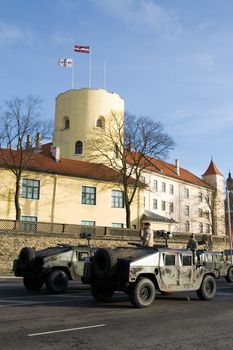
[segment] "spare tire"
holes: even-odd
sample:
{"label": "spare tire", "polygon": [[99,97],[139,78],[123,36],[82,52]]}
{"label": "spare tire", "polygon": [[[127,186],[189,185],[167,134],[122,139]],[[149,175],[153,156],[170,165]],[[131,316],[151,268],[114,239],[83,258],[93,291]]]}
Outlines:
{"label": "spare tire", "polygon": [[94,255],[93,260],[93,265],[94,271],[97,277],[102,278],[106,278],[111,277],[114,273],[116,269],[117,263],[117,256],[115,252],[109,249],[99,248]]}
{"label": "spare tire", "polygon": [[35,265],[35,258],[36,254],[34,249],[33,248],[25,247],[21,249],[19,256],[19,269],[22,271],[32,271]]}

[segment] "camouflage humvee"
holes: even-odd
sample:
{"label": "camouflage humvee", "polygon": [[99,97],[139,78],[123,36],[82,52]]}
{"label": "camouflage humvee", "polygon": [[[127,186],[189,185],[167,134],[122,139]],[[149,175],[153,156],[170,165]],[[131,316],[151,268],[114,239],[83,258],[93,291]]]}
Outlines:
{"label": "camouflage humvee", "polygon": [[200,264],[204,264],[206,267],[214,269],[218,272],[220,277],[225,277],[226,281],[230,283],[233,283],[233,265],[230,256],[229,251],[214,251],[200,250],[198,251],[197,252],[197,262]]}
{"label": "camouflage humvee", "polygon": [[216,290],[216,283],[215,279],[219,276],[215,269],[209,268],[203,264],[196,264],[196,256],[194,257],[192,251],[183,249],[153,248],[127,248],[105,249],[101,248],[96,251],[93,257],[87,259],[84,265],[84,271],[81,282],[91,284],[92,295],[98,301],[109,301],[113,295],[115,291],[122,291],[129,295],[131,301],[134,306],[139,308],[146,307],[152,304],[155,298],[157,289],[162,295],[173,292],[190,291],[196,291],[199,298],[203,300],[210,300],[215,296]]}
{"label": "camouflage humvee", "polygon": [[37,250],[27,247],[22,248],[17,259],[14,260],[13,269],[15,276],[23,277],[24,287],[31,291],[36,291],[42,288],[45,282],[48,293],[62,293],[68,286],[68,280],[80,280],[83,271],[83,267],[85,258],[93,254],[94,249],[87,246],[58,245],[58,246],[48,248],[41,250]]}

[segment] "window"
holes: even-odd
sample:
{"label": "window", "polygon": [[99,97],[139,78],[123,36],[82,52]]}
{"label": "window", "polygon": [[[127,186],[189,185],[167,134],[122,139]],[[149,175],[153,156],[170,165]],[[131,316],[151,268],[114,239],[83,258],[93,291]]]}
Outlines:
{"label": "window", "polygon": [[169,205],[169,212],[170,214],[174,212],[174,203],[170,202]]}
{"label": "window", "polygon": [[22,198],[35,199],[39,199],[40,189],[40,181],[38,180],[27,179],[23,178],[22,185]]}
{"label": "window", "polygon": [[89,256],[89,252],[83,252],[85,251],[79,252],[76,251],[76,253],[78,256],[77,257],[78,261],[85,261],[85,259]]}
{"label": "window", "polygon": [[112,223],[112,227],[117,228],[124,228],[124,224],[122,223]]}
{"label": "window", "polygon": [[96,127],[103,128],[104,128],[105,121],[103,117],[101,117],[97,119],[96,123]]}
{"label": "window", "polygon": [[200,191],[198,195],[199,203],[203,202],[203,195]]}
{"label": "window", "polygon": [[85,220],[81,220],[81,225],[86,226],[95,226],[95,221]]}
{"label": "window", "polygon": [[84,204],[92,205],[96,205],[96,188],[94,187],[82,186],[82,199],[81,203]]}
{"label": "window", "polygon": [[69,129],[70,127],[70,121],[68,117],[64,117],[64,129]]}
{"label": "window", "polygon": [[206,224],[206,233],[210,233],[210,224]]}
{"label": "window", "polygon": [[203,217],[203,211],[200,207],[198,210],[198,215],[199,217]]}
{"label": "window", "polygon": [[153,199],[153,209],[158,209],[158,203],[157,199]]}
{"label": "window", "polygon": [[210,219],[210,212],[208,211],[206,211],[206,218],[209,219]]}
{"label": "window", "polygon": [[189,198],[189,190],[190,189],[186,188],[184,190],[184,196],[185,198]]}
{"label": "window", "polygon": [[188,255],[183,255],[182,258],[182,265],[185,266],[192,266],[192,256]]}
{"label": "window", "polygon": [[164,265],[167,266],[175,266],[175,255],[164,255]]}
{"label": "window", "polygon": [[119,148],[117,144],[115,142],[115,157],[118,158],[119,158]]}
{"label": "window", "polygon": [[156,191],[158,191],[158,181],[157,180],[153,180],[153,187],[154,191],[158,192]]}
{"label": "window", "polygon": [[145,183],[145,176],[140,176],[140,181],[144,183]]}
{"label": "window", "polygon": [[185,231],[188,232],[190,231],[190,222],[188,221],[186,221],[185,226]]}
{"label": "window", "polygon": [[189,216],[189,206],[185,206],[185,216]]}
{"label": "window", "polygon": [[161,183],[162,192],[166,192],[166,183],[164,182]]}
{"label": "window", "polygon": [[174,185],[170,184],[169,188],[169,192],[170,194],[174,194]]}
{"label": "window", "polygon": [[80,154],[78,155],[83,154],[83,143],[81,141],[77,141],[75,145],[75,154]]}
{"label": "window", "polygon": [[112,190],[111,199],[111,207],[118,208],[124,208],[124,192],[122,191],[116,190]]}
{"label": "window", "polygon": [[203,223],[199,223],[199,232],[202,233],[203,233]]}
{"label": "window", "polygon": [[134,223],[132,226],[133,229],[136,229],[137,227]]}
{"label": "window", "polygon": [[33,216],[21,216],[21,221],[23,221],[24,222],[20,223],[20,230],[23,231],[36,231],[37,227],[36,221],[37,223],[37,217]]}
{"label": "window", "polygon": [[164,212],[166,209],[166,203],[167,202],[163,201],[161,203],[161,208]]}

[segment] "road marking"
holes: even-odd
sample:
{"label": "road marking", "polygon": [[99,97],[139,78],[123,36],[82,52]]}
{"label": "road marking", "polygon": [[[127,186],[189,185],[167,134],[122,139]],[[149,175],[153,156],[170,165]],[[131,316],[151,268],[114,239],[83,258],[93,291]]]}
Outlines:
{"label": "road marking", "polygon": [[42,335],[53,334],[55,333],[66,332],[78,330],[88,329],[102,327],[106,327],[106,324],[102,324],[98,325],[90,326],[81,327],[66,329],[51,331],[44,332],[38,333],[36,333],[28,334],[29,337],[37,336]]}

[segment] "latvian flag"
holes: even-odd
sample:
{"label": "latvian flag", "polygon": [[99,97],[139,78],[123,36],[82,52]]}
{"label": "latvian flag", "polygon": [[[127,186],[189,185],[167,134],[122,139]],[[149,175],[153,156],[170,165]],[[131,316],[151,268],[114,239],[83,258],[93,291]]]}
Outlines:
{"label": "latvian flag", "polygon": [[68,59],[64,58],[62,58],[58,60],[58,65],[61,66],[68,67],[72,67],[73,63],[73,62],[72,58],[66,58]]}
{"label": "latvian flag", "polygon": [[78,45],[74,45],[74,48],[73,48],[75,52],[88,53],[90,53],[90,46],[84,46]]}

